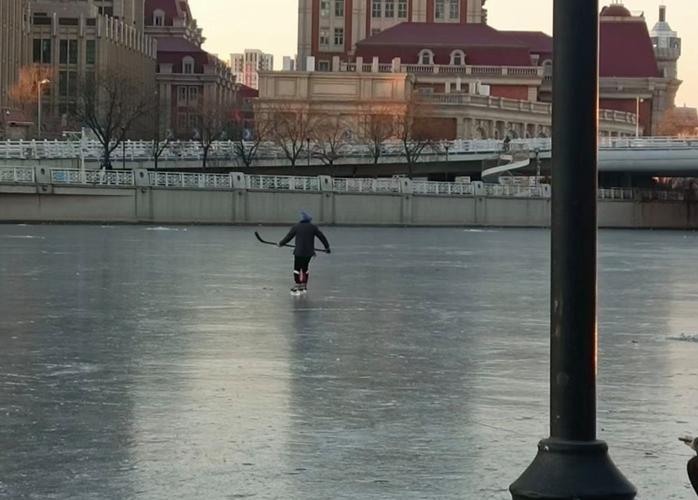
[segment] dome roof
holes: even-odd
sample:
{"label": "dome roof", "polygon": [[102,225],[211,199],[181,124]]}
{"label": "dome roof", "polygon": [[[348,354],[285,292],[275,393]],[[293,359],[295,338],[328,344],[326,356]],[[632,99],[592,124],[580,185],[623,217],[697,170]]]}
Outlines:
{"label": "dome roof", "polygon": [[601,17],[632,17],[631,12],[623,5],[619,3],[604,7],[601,12]]}

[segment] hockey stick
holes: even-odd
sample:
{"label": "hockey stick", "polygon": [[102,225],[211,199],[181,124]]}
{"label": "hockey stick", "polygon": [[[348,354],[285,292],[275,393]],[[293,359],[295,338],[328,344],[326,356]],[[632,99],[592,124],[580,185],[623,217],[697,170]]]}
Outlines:
{"label": "hockey stick", "polygon": [[[259,233],[255,231],[255,235],[258,241],[264,244],[270,245],[277,246],[277,243],[272,242],[264,240],[260,235]],[[315,249],[316,252],[328,253],[327,250],[323,249]],[[287,244],[286,247],[295,248],[295,245]]]}

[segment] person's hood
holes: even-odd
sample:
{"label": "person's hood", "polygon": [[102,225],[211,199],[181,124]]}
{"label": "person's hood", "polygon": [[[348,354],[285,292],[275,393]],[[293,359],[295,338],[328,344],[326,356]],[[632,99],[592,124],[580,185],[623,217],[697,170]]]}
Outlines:
{"label": "person's hood", "polygon": [[308,223],[312,221],[312,216],[307,212],[302,210],[301,212],[300,210],[300,222],[304,223]]}

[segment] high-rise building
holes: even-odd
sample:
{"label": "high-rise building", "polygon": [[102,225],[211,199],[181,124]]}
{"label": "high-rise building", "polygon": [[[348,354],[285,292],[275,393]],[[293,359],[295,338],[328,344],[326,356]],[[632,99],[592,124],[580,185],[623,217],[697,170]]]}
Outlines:
{"label": "high-rise building", "polygon": [[[28,35],[29,31],[28,16],[28,0],[0,0],[0,111],[5,117],[10,106],[9,92],[15,83],[21,67],[28,62]],[[0,118],[0,122],[4,122],[4,118]]]}
{"label": "high-rise building", "polygon": [[486,21],[486,13],[482,0],[299,0],[298,57],[298,65],[301,70],[307,70],[307,57],[315,57],[316,69],[329,71],[333,56],[338,56],[345,61],[352,53],[356,44],[362,40],[403,22],[431,23],[482,23]]}
{"label": "high-rise building", "polygon": [[98,9],[99,14],[116,18],[129,25],[137,27],[141,31],[144,25],[144,0],[92,0]]}
{"label": "high-rise building", "polygon": [[[43,94],[44,109],[46,113],[62,120],[64,127],[66,118],[75,111],[79,97],[81,84],[91,75],[113,68],[130,71],[134,77],[147,80],[155,78],[156,45],[153,39],[145,35],[139,27],[142,23],[128,16],[114,17],[99,4],[113,4],[111,8],[124,6],[124,0],[103,1],[91,0],[31,0],[31,63],[47,69],[53,75]],[[128,5],[142,4],[142,0],[129,0]],[[117,10],[114,14],[124,12]]]}
{"label": "high-rise building", "polygon": [[259,89],[259,71],[273,71],[274,59],[272,54],[267,54],[257,49],[245,49],[243,53],[231,54],[230,63],[232,70],[236,77],[236,81],[254,89]]}

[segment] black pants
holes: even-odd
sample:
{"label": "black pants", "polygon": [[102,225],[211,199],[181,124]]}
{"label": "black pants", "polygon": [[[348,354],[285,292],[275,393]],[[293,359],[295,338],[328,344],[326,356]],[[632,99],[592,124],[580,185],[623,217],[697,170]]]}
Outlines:
{"label": "black pants", "polygon": [[312,258],[313,257],[302,257],[296,256],[294,259],[294,279],[296,284],[307,284],[308,280],[309,268],[309,264]]}

